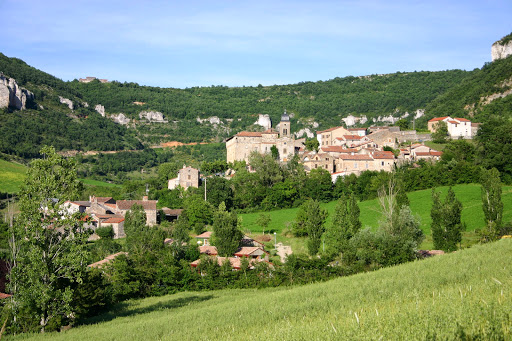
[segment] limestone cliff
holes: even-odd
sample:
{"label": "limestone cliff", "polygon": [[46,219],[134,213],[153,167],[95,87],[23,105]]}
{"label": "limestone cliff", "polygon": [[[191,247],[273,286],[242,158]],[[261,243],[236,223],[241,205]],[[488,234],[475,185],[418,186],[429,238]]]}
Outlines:
{"label": "limestone cliff", "polygon": [[23,88],[19,87],[15,79],[6,77],[0,72],[0,108],[12,107],[21,110],[26,109],[27,101],[35,99],[33,93]]}
{"label": "limestone cliff", "polygon": [[507,57],[512,54],[512,33],[498,41],[493,44],[491,48],[491,53],[492,61],[494,61],[498,59],[503,59]]}
{"label": "limestone cliff", "polygon": [[139,113],[139,118],[141,119],[145,119],[150,122],[166,123],[167,121],[164,117],[163,113],[154,111],[143,111]]}

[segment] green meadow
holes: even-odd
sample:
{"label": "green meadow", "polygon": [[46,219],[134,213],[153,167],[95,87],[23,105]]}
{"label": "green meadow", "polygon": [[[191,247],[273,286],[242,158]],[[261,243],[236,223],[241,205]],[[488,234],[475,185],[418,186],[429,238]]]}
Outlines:
{"label": "green meadow", "polygon": [[16,163],[3,160],[0,160],[0,192],[11,193],[15,193],[19,191],[24,181],[27,171],[27,167],[23,165]]}
{"label": "green meadow", "polygon": [[50,333],[38,335],[21,335],[15,339],[40,340],[416,340],[435,339],[442,340],[463,339],[467,340],[510,339],[512,335],[512,268],[510,262],[512,255],[512,239],[485,245],[479,245],[454,253],[383,269],[304,286],[254,290],[228,290],[204,292],[188,292],[121,303],[108,313],[89,320],[86,324],[61,333]]}
{"label": "green meadow", "polygon": [[119,188],[123,187],[121,185],[112,183],[95,180],[89,179],[81,179],[79,180],[85,184],[85,185],[99,187],[108,187]]}
{"label": "green meadow", "polygon": [[[465,184],[453,186],[454,192],[463,205],[462,219],[466,224],[466,230],[463,237],[463,246],[469,246],[477,241],[475,230],[484,227],[484,217],[482,209],[481,196],[481,186],[478,184]],[[431,196],[431,189],[407,193],[410,201],[410,206],[413,213],[419,218],[422,229],[427,236],[421,247],[429,249],[432,248],[430,229],[431,220],[430,215],[430,210],[432,205]],[[265,213],[270,215],[271,219],[268,230],[277,232],[277,241],[285,243],[291,240],[282,233],[292,224],[299,208],[292,208],[266,212]],[[376,230],[378,228],[381,217],[380,207],[377,199],[359,202],[361,213],[360,218],[363,226]],[[261,212],[241,214],[243,230],[248,231],[255,235],[263,233],[261,227],[257,225],[256,221]],[[503,189],[502,199],[504,204],[504,222],[512,221],[512,186],[504,186]],[[329,225],[337,201],[321,204],[330,213],[325,226]],[[448,187],[441,187],[436,190],[441,191],[443,200],[448,190]]]}

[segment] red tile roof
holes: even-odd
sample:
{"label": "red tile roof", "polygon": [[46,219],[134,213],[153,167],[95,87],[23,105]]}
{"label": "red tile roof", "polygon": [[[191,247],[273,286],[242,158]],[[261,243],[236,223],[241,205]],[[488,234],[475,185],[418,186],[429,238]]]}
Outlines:
{"label": "red tile roof", "polygon": [[217,248],[214,246],[207,245],[203,245],[199,247],[199,250],[201,254],[213,255],[217,255],[218,253]]}
{"label": "red tile roof", "polygon": [[428,152],[416,152],[416,156],[441,156],[442,154],[442,152],[438,151],[430,151]]}
{"label": "red tile roof", "polygon": [[201,234],[196,236],[195,238],[210,238],[212,234],[212,231],[207,231]]}
{"label": "red tile roof", "polygon": [[117,224],[123,222],[125,220],[124,217],[111,217],[101,223],[103,224]]}
{"label": "red tile roof", "polygon": [[243,131],[236,134],[236,136],[243,137],[261,137],[262,135],[262,133],[260,132],[253,132]]}
{"label": "red tile roof", "polygon": [[450,116],[446,116],[444,117],[440,117],[434,118],[428,121],[429,122],[434,122],[441,121],[449,117]]}
{"label": "red tile roof", "polygon": [[364,137],[357,135],[344,135],[345,140],[360,140]]}
{"label": "red tile roof", "polygon": [[0,294],[0,299],[4,299],[12,296],[11,294],[1,293]]}
{"label": "red tile roof", "polygon": [[[231,257],[221,257],[215,256],[216,260],[221,267],[223,265],[225,261],[229,261],[231,267],[238,270],[241,269],[241,258]],[[255,264],[260,262],[264,262],[264,260],[258,259],[254,259],[254,258],[249,260],[249,266],[253,268]],[[197,267],[200,264],[201,260],[199,259],[189,264],[193,267]]]}
{"label": "red tile roof", "polygon": [[345,128],[342,126],[336,126],[338,127],[334,127],[321,131],[317,131],[317,135],[318,134],[326,132],[330,132],[336,130],[340,128]]}
{"label": "red tile roof", "polygon": [[263,132],[261,133],[263,134],[277,134],[278,132],[271,128],[267,130]]}
{"label": "red tile roof", "polygon": [[347,154],[348,155],[341,154],[339,157],[339,159],[346,160],[373,160],[373,158],[369,155],[361,154],[357,154],[353,155]]}
{"label": "red tile roof", "polygon": [[393,159],[395,158],[393,153],[390,151],[377,151],[373,152],[373,157],[376,159]]}
{"label": "red tile roof", "polygon": [[235,253],[235,256],[241,257],[245,256],[249,256],[258,251],[265,252],[259,247],[243,247]]}
{"label": "red tile roof", "polygon": [[454,118],[457,120],[461,122],[470,122],[470,120],[463,118]]}
{"label": "red tile roof", "polygon": [[353,153],[357,152],[357,149],[351,148],[346,148],[343,146],[324,146],[319,149],[325,152],[330,152],[349,153]]}
{"label": "red tile roof", "polygon": [[128,254],[127,252],[119,252],[108,256],[104,259],[100,261],[88,265],[88,267],[97,268],[101,268],[101,267],[115,259],[117,257],[123,254],[125,255],[129,255]]}

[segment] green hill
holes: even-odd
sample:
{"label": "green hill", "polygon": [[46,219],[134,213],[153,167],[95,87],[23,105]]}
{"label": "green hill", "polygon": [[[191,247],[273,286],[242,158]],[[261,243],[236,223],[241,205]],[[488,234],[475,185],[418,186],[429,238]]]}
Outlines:
{"label": "green hill", "polygon": [[458,339],[469,340],[510,339],[512,335],[512,279],[510,265],[512,254],[512,239],[481,245],[455,253],[371,272],[300,287],[254,290],[228,290],[195,293],[191,292],[122,303],[110,312],[89,321],[90,325],[82,326],[59,334],[49,333],[44,335],[20,336],[20,339],[55,340],[254,340],[417,340],[432,339],[447,340]]}
{"label": "green hill", "polygon": [[512,56],[486,64],[480,69],[475,70],[471,75],[460,82],[460,84],[450,89],[430,103],[426,109],[427,117],[442,116],[450,115],[451,116],[474,117],[477,122],[485,121],[489,115],[495,115],[507,117],[512,117],[512,96],[504,94],[510,91],[512,84]]}
{"label": "green hill", "polygon": [[[483,227],[484,217],[482,209],[481,196],[481,186],[477,184],[467,184],[463,185],[457,185],[453,187],[457,197],[463,203],[462,221],[466,223],[467,229],[462,240],[464,245],[473,244],[475,240],[474,230],[478,229]],[[419,217],[422,229],[427,236],[427,238],[421,247],[425,248],[432,248],[430,234],[430,226],[431,222],[430,211],[432,205],[431,196],[431,189],[408,193],[412,212]],[[298,209],[297,208],[266,212],[271,216],[271,222],[268,229],[278,232],[277,241],[292,242],[281,234],[285,228],[291,224],[295,219]],[[377,199],[360,202],[361,218],[363,227],[369,227],[373,229],[377,229],[381,218],[380,209]],[[248,230],[254,233],[262,233],[261,227],[257,225],[256,221],[261,212],[255,213],[240,214],[242,221],[244,230]],[[504,186],[503,189],[502,199],[504,204],[504,222],[512,221],[512,186]],[[329,215],[326,226],[330,225],[330,220],[333,215],[334,209],[336,202],[334,201],[322,205],[328,210]],[[448,187],[441,187],[440,190],[443,196],[446,195]]]}

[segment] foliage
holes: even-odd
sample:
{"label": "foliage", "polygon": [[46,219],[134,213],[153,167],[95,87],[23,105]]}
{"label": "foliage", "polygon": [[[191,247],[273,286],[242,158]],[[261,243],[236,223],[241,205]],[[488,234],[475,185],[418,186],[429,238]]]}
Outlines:
{"label": "foliage", "polygon": [[344,194],[338,201],[334,209],[334,215],[332,219],[331,225],[327,230],[325,236],[326,243],[330,252],[338,253],[343,251],[347,246],[348,240],[354,236],[361,229],[361,223],[359,219],[360,210],[354,195],[352,193],[348,199]]}
{"label": "foliage", "polygon": [[441,202],[439,193],[432,189],[432,195],[433,205],[431,211],[432,224],[431,226],[432,236],[435,248],[446,251],[453,251],[457,249],[457,245],[461,242],[462,231],[466,228],[461,221],[462,203],[455,197],[455,193],[450,186],[444,202]]}
{"label": "foliage", "polygon": [[503,214],[502,189],[502,185],[499,173],[497,169],[494,168],[490,170],[483,170],[481,176],[481,185],[482,208],[485,218],[486,229],[491,240],[496,239],[501,236],[500,235],[502,224]]}
{"label": "foliage", "polygon": [[324,224],[327,217],[327,211],[320,206],[317,200],[310,199],[301,205],[297,213],[297,215],[292,227],[293,234],[298,237],[303,236],[308,236],[307,244],[310,255],[315,255],[318,251],[320,246],[322,235],[324,231]]}
{"label": "foliage", "polygon": [[240,245],[243,235],[240,229],[238,218],[235,212],[227,212],[225,205],[221,203],[218,209],[214,214],[213,219],[213,229],[212,242],[217,248],[218,254],[222,256],[231,256],[236,252]]}
{"label": "foliage", "polygon": [[306,150],[310,151],[314,151],[318,152],[319,147],[319,143],[318,139],[314,138],[309,138],[311,139],[307,139],[305,143]]}
{"label": "foliage", "polygon": [[72,213],[66,208],[65,201],[76,199],[83,187],[76,174],[76,165],[72,159],[65,159],[57,154],[52,147],[43,147],[40,152],[45,158],[31,161],[26,180],[19,197],[19,205],[20,213],[11,232],[11,250],[12,268],[10,274],[10,290],[14,294],[9,305],[14,316],[13,331],[28,331],[37,322],[41,331],[45,331],[50,324],[57,325],[68,319],[72,320],[75,307],[72,303],[75,284],[81,283],[84,275],[87,256],[85,246],[89,233],[83,229],[83,223],[80,213]]}
{"label": "foliage", "polygon": [[495,168],[502,174],[503,180],[507,183],[512,183],[512,134],[510,134],[512,127],[512,121],[509,120],[502,117],[493,116],[486,122],[482,123],[476,136],[478,161],[484,168],[488,169]]}
{"label": "foliage", "polygon": [[449,134],[448,133],[448,128],[446,122],[442,121],[437,122],[439,123],[434,124],[434,127],[435,131],[431,134],[433,142],[436,143],[446,143]]}
{"label": "foliage", "polygon": [[204,200],[204,198],[200,195],[193,195],[184,199],[183,206],[184,206],[184,210],[182,214],[186,217],[191,227],[199,224],[203,226],[212,223],[213,209],[209,202]]}
{"label": "foliage", "polygon": [[262,213],[260,213],[257,220],[257,224],[262,227],[262,233],[265,234],[265,231],[268,227],[271,221],[270,215]]}

